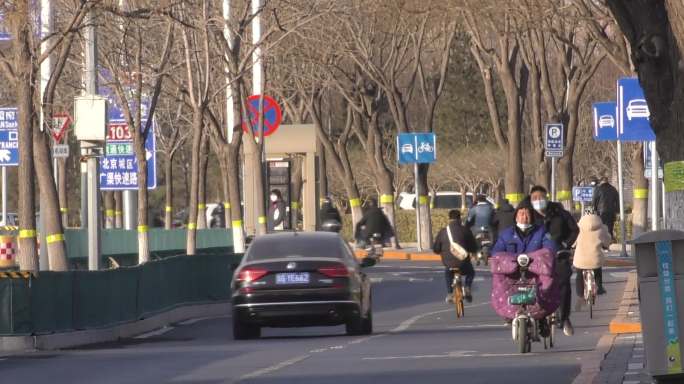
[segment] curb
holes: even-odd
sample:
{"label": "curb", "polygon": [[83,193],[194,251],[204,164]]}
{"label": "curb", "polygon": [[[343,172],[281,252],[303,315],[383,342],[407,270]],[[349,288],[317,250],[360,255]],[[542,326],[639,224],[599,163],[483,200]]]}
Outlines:
{"label": "curb", "polygon": [[592,384],[601,370],[601,366],[605,358],[611,350],[615,341],[619,334],[624,333],[635,333],[634,331],[626,332],[635,329],[637,325],[640,333],[641,323],[627,322],[627,315],[630,305],[637,302],[634,293],[636,286],[637,280],[635,272],[629,273],[627,282],[625,286],[624,293],[616,314],[609,326],[609,333],[603,335],[599,340],[594,350],[582,356],[581,371],[572,382],[572,384]]}
{"label": "curb", "polygon": [[628,278],[620,305],[619,306],[615,317],[609,324],[609,331],[613,334],[640,333],[642,328],[640,323],[629,319],[629,311],[632,306],[638,306],[638,298],[636,293],[635,293],[637,285],[637,277],[635,272],[628,274]]}
{"label": "curb", "polygon": [[124,338],[128,338],[178,322],[201,317],[227,315],[230,311],[230,301],[225,301],[217,303],[189,305],[183,306],[140,320],[106,328],[66,332],[45,335],[9,336],[0,336],[0,356],[39,350],[54,350],[114,341]]}

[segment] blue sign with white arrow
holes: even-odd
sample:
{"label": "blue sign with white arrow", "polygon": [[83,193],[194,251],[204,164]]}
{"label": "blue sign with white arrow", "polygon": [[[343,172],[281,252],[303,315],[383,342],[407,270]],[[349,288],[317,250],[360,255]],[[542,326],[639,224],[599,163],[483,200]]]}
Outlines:
{"label": "blue sign with white arrow", "polygon": [[597,102],[592,105],[594,125],[593,137],[595,141],[616,141],[618,138],[616,111],[617,106],[615,102]]}
{"label": "blue sign with white arrow", "polygon": [[19,162],[18,120],[18,115],[17,108],[0,108],[0,166],[18,166]]}
{"label": "blue sign with white arrow", "polygon": [[617,84],[617,115],[618,137],[620,141],[651,141],[656,139],[655,134],[650,124],[650,111],[643,91],[637,78],[635,77],[619,78]]}
{"label": "blue sign with white arrow", "polygon": [[433,133],[400,133],[397,137],[397,156],[399,164],[432,163],[436,161],[436,135]]}
{"label": "blue sign with white arrow", "polygon": [[[138,190],[138,163],[135,155],[133,149],[132,141],[124,140],[116,141],[108,140],[106,143],[106,155],[100,158],[100,164],[99,173],[101,190]],[[145,142],[145,146],[147,165],[147,189],[155,189],[157,185],[156,168],[156,142],[153,128],[149,133]]]}

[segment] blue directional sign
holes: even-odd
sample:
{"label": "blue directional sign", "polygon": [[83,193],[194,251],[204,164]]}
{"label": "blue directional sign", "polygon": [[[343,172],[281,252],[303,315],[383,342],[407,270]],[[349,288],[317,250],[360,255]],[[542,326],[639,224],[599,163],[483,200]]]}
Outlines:
{"label": "blue directional sign", "polygon": [[17,108],[0,108],[0,166],[18,166],[19,161],[18,121],[17,123],[18,115]]}
{"label": "blue directional sign", "polygon": [[545,124],[545,141],[546,157],[562,157],[563,155],[564,144],[563,125],[559,123],[555,123],[551,124]]}
{"label": "blue directional sign", "polygon": [[595,141],[616,141],[618,138],[616,110],[617,107],[616,102],[598,102],[592,104],[594,125],[594,132],[593,136]]}
{"label": "blue directional sign", "polygon": [[[138,164],[133,149],[133,142],[124,113],[113,90],[103,87],[100,93],[108,98],[108,121],[105,148],[105,156],[100,158],[100,190],[136,190],[138,186],[137,174]],[[156,164],[156,143],[154,131],[155,125],[153,120],[152,128],[146,139],[145,144],[147,164],[147,189],[155,189],[157,185]],[[149,113],[149,98],[143,97],[142,106],[142,120],[141,125],[146,125]],[[135,111],[136,106],[132,104],[130,110]]]}
{"label": "blue directional sign", "polygon": [[573,187],[572,193],[573,197],[573,201],[578,202],[583,202],[588,203],[592,202],[593,198],[594,187],[588,186],[583,187]]}
{"label": "blue directional sign", "polygon": [[644,93],[637,78],[635,77],[619,78],[617,84],[617,121],[619,140],[624,141],[651,141],[656,139],[655,134],[650,124],[650,111],[646,101]]}
{"label": "blue directional sign", "polygon": [[428,163],[432,163],[436,161],[436,135],[433,133],[400,133],[397,137],[397,156],[399,164]]}
{"label": "blue directional sign", "polygon": [[[138,164],[133,149],[132,141],[128,140],[107,140],[105,147],[106,155],[100,158],[100,166],[99,173],[101,190],[134,190],[138,188]],[[147,189],[155,189],[157,185],[156,164],[156,141],[153,129],[147,137],[145,144],[147,164]]]}

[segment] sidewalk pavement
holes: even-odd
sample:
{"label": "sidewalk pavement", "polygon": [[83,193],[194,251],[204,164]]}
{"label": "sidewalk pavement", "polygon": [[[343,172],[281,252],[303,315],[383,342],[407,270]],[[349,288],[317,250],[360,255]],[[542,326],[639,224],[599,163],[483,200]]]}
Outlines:
{"label": "sidewalk pavement", "polygon": [[[441,261],[441,257],[430,250],[419,250],[416,243],[404,243],[402,249],[385,248],[383,255],[383,259],[388,260],[421,261]],[[612,267],[632,267],[635,265],[633,257],[624,257],[620,256],[619,247],[606,253],[605,266]],[[365,251],[361,250],[356,250],[356,257],[362,257],[365,255]]]}
{"label": "sidewalk pavement", "polygon": [[584,363],[580,374],[573,382],[573,384],[650,384],[655,382],[646,370],[646,361],[641,330],[636,270],[633,270],[629,273],[623,296],[614,319],[610,323],[608,333],[601,338],[594,352],[595,359]]}

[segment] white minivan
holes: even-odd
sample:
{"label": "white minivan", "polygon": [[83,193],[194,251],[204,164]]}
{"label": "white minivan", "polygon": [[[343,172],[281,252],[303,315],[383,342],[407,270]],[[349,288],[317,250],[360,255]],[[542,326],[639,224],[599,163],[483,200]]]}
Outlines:
{"label": "white minivan", "polygon": [[[432,199],[432,205],[433,209],[460,209],[462,206],[462,195],[460,192],[450,191],[437,192]],[[397,201],[400,209],[407,210],[415,210],[416,198],[414,193],[401,192]],[[465,199],[466,207],[469,208],[473,206],[474,202],[474,197],[471,192],[467,192]],[[487,200],[494,206],[494,201],[487,196]]]}

